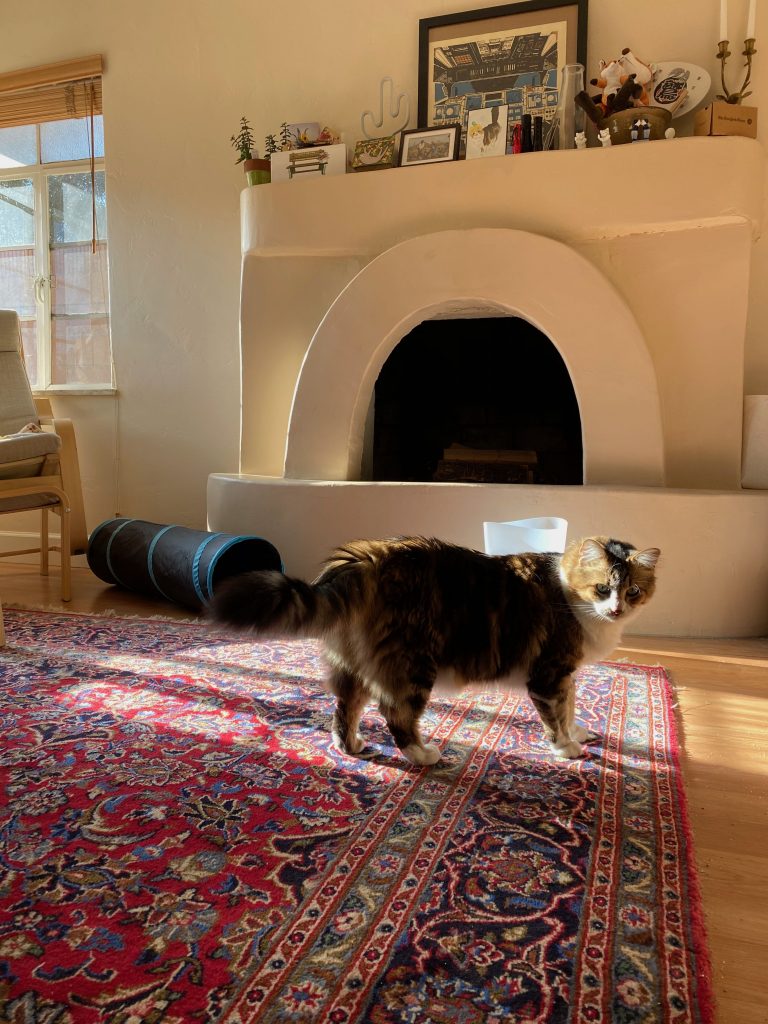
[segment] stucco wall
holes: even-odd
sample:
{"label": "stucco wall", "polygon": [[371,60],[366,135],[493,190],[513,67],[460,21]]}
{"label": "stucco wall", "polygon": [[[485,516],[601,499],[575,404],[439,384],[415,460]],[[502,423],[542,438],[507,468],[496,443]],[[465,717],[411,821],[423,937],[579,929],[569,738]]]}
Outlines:
{"label": "stucco wall", "polygon": [[[205,523],[207,475],[237,469],[239,421],[238,293],[240,263],[238,197],[244,180],[228,141],[243,113],[252,121],[259,141],[283,121],[318,119],[342,130],[350,143],[358,137],[360,111],[376,105],[380,77],[389,75],[416,100],[418,18],[468,8],[467,0],[404,0],[389,6],[346,0],[268,5],[247,0],[141,0],[106,3],[89,0],[40,0],[4,10],[0,47],[0,71],[99,52],[105,57],[104,94],[114,351],[119,397],[58,400],[57,413],[72,415],[81,425],[79,436],[90,526],[117,511],[125,515],[198,526]],[[649,60],[685,59],[714,71],[719,11],[715,0],[653,0],[631,6],[614,0],[590,0],[589,70],[627,45]],[[746,390],[768,392],[768,241],[756,244],[747,344]],[[760,137],[768,136],[768,81],[759,52],[755,64],[753,101],[764,108]],[[745,23],[747,0],[730,0],[735,39]]]}

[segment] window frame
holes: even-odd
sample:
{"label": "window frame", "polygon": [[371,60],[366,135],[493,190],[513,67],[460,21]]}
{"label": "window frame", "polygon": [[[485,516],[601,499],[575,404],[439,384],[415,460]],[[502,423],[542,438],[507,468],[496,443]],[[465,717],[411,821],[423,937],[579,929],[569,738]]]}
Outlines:
{"label": "window frame", "polygon": [[[34,223],[35,240],[34,245],[36,274],[34,288],[35,301],[38,380],[33,389],[34,394],[109,394],[115,392],[114,365],[111,358],[111,382],[102,384],[51,383],[51,268],[50,223],[48,199],[48,177],[59,174],[74,173],[106,172],[105,157],[97,157],[93,161],[88,157],[76,160],[42,163],[40,123],[36,123],[37,160],[35,164],[4,168],[0,166],[0,180],[26,179],[32,181],[35,204]],[[108,307],[108,314],[111,352],[111,311]],[[107,286],[108,305],[111,297]],[[109,247],[108,232],[105,241]]]}

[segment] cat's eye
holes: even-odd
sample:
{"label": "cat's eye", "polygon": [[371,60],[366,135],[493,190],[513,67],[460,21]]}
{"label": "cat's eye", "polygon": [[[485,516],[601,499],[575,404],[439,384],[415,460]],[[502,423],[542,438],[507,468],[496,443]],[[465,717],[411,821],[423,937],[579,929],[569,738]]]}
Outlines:
{"label": "cat's eye", "polygon": [[640,592],[640,588],[636,585],[631,585],[626,592],[627,597],[632,598],[639,596]]}
{"label": "cat's eye", "polygon": [[597,593],[602,596],[606,596],[610,595],[611,591],[611,587],[606,584],[601,583],[597,584],[595,588]]}

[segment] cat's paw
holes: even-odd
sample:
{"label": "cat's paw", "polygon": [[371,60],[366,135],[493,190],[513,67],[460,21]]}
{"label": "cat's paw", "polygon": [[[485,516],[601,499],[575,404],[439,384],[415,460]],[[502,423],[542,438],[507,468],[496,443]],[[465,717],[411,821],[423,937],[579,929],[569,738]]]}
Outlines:
{"label": "cat's paw", "polygon": [[551,748],[555,756],[560,759],[576,759],[584,756],[584,752],[580,743],[573,740],[557,746],[551,743]]}
{"label": "cat's paw", "polygon": [[585,727],[575,722],[570,731],[570,739],[580,744],[589,742],[593,742],[599,739],[598,735]]}
{"label": "cat's paw", "polygon": [[334,730],[332,733],[334,747],[342,754],[354,756],[360,756],[366,747],[366,744],[362,737],[358,734],[348,742],[344,742],[339,734]]}
{"label": "cat's paw", "polygon": [[413,764],[421,766],[429,766],[438,762],[442,756],[440,750],[435,744],[425,744],[423,745],[411,744],[406,747],[402,748],[403,755]]}

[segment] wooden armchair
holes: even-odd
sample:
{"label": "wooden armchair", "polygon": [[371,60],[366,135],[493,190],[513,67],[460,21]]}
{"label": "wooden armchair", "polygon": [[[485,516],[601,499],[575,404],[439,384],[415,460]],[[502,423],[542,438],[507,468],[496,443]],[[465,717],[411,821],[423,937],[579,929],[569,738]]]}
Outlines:
{"label": "wooden armchair", "polygon": [[[71,599],[71,554],[86,552],[88,541],[74,431],[71,420],[53,419],[49,402],[42,399],[37,406],[32,395],[24,364],[18,315],[13,310],[0,310],[0,514],[17,513],[37,509],[41,509],[40,546],[19,550],[0,551],[0,557],[40,553],[40,574],[48,575],[49,551],[58,550],[61,554],[61,597],[64,602]],[[54,511],[60,518],[61,545],[51,546],[48,529],[48,511]],[[3,642],[0,611],[0,643]]]}

